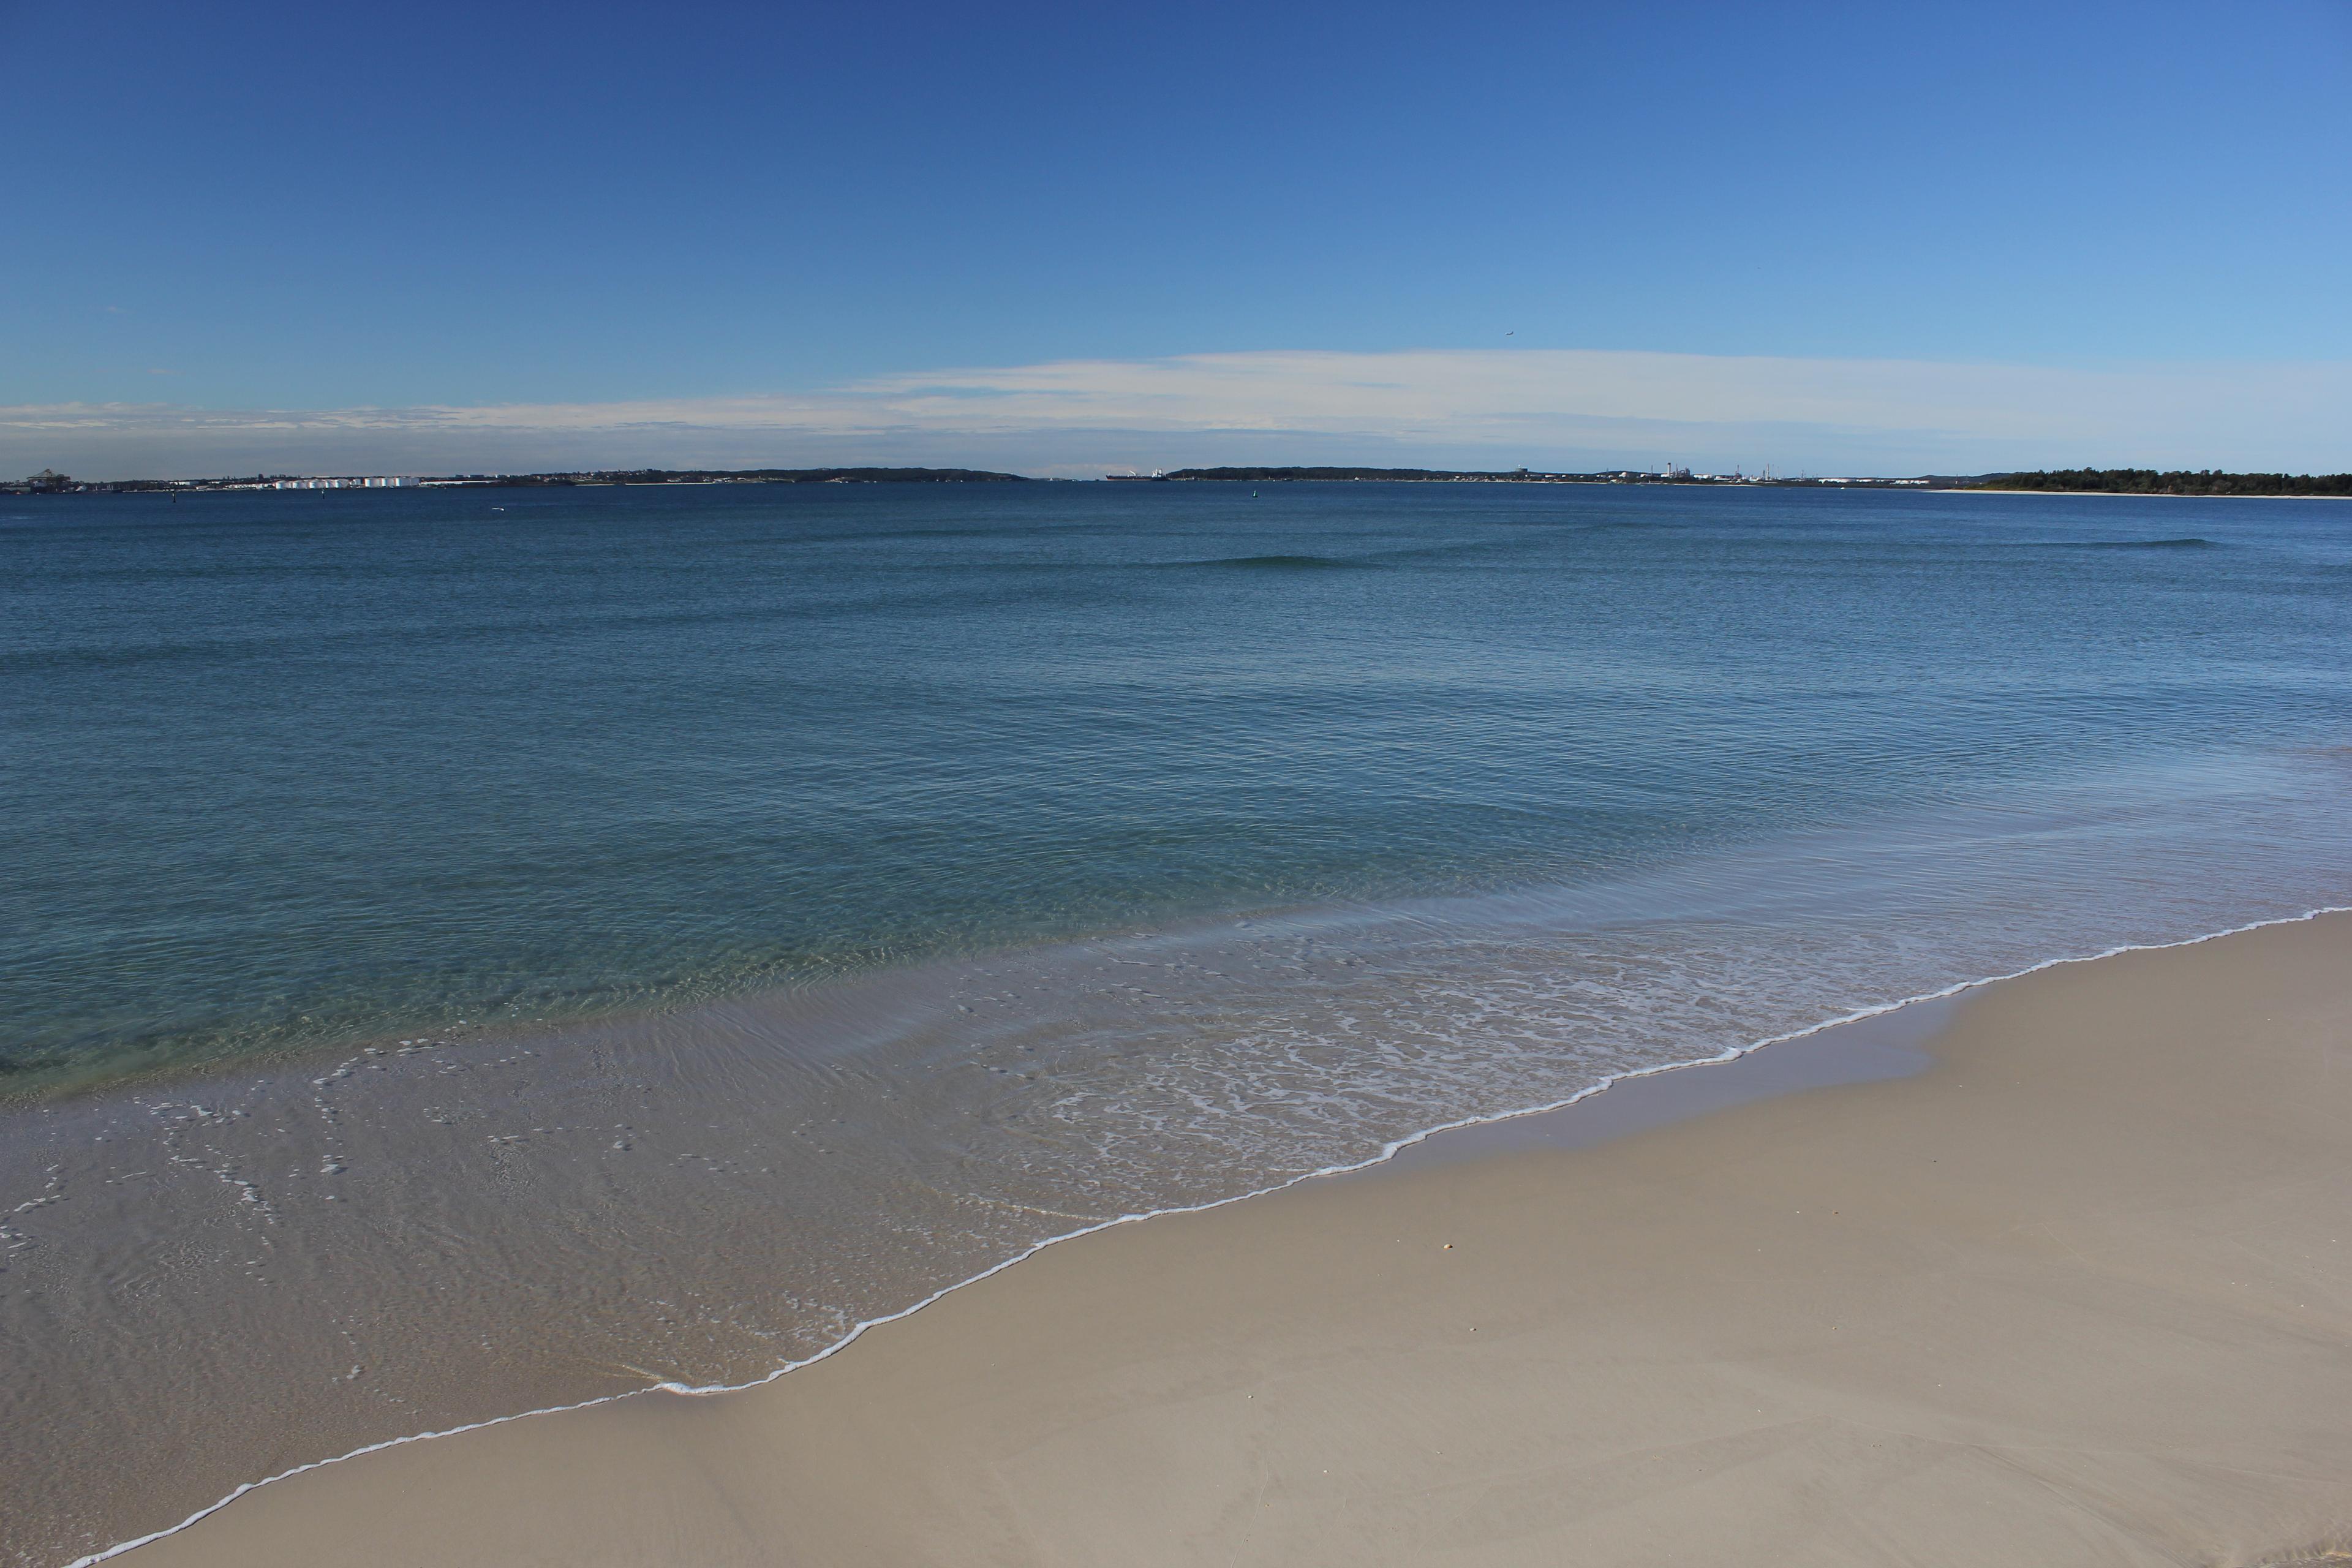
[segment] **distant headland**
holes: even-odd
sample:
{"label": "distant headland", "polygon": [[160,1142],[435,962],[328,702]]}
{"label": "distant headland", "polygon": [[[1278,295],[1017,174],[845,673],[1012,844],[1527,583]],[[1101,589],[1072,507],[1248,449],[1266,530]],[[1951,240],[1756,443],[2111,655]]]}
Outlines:
{"label": "distant headland", "polygon": [[2352,497],[2352,472],[2316,476],[2277,473],[2232,473],[2215,470],[2084,469],[2011,473],[1985,477],[1979,488],[2020,491],[2201,496],[2318,497]]}
{"label": "distant headland", "polygon": [[1827,477],[1775,475],[1768,468],[1759,474],[1696,472],[1684,468],[1576,472],[1449,470],[1363,468],[1232,467],[1181,469],[1150,476],[1112,475],[1106,478],[1263,483],[1297,481],[1632,484],[1762,486],[1783,488],[1933,489],[2210,496],[2352,496],[2352,474],[2314,476],[2210,470],[2089,469],[1908,477]]}
{"label": "distant headland", "polygon": [[191,479],[79,480],[49,469],[13,483],[0,481],[0,493],[118,493],[293,490],[394,489],[458,487],[574,487],[703,484],[852,483],[970,483],[1029,482],[1024,475],[956,468],[856,468],[669,470],[657,468],[503,474],[297,476],[285,474]]}
{"label": "distant headland", "polygon": [[1698,472],[1671,465],[1659,470],[1543,471],[1522,468],[1507,470],[1444,470],[1408,468],[1329,467],[1226,467],[1181,469],[1148,475],[1114,474],[1106,479],[1265,483],[1302,481],[1327,482],[1442,482],[1463,483],[1763,485],[1883,488],[1954,488],[1980,483],[1984,476],[1925,476],[1910,478],[1792,478],[1773,475],[1769,468],[1759,474]]}

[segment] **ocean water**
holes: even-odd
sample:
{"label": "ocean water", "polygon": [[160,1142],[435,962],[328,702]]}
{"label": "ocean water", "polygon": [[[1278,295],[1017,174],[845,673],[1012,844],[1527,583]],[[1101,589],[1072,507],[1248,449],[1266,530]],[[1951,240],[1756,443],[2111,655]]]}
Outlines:
{"label": "ocean water", "polygon": [[1709,1057],[1853,1011],[2053,959],[2352,902],[2352,504],[1479,485],[1028,485],[454,491],[0,500],[0,1558],[58,1563],[173,1523],[244,1483],[372,1443],[651,1384],[751,1382],[1052,1237],[1123,1215],[1215,1201],[1363,1159],[1423,1128],[1559,1100],[1626,1070]]}

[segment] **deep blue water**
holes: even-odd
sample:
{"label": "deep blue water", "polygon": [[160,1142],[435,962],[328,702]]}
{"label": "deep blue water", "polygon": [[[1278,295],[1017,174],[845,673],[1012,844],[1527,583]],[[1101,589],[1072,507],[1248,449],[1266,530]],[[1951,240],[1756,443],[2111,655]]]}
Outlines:
{"label": "deep blue water", "polygon": [[1209,913],[1582,881],[2118,767],[2278,753],[2352,743],[2352,506],[2327,503],[1458,485],[727,487],[23,500],[1,503],[0,1061],[19,1090],[121,1071],[490,1017],[611,1009]]}

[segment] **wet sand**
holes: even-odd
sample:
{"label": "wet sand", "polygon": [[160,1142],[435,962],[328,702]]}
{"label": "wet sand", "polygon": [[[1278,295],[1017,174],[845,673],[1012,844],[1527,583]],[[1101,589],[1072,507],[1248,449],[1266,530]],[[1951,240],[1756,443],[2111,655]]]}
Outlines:
{"label": "wet sand", "polygon": [[[1660,1122],[1621,1090],[1509,1131],[1442,1136],[1382,1168],[1213,1210],[1121,1226],[1048,1249],[764,1388],[709,1398],[650,1394],[363,1456],[266,1487],[130,1558],[143,1568],[177,1564],[1328,1563],[2250,1563],[2302,1557],[2347,1540],[2352,1497],[2352,917],[2338,916],[2061,968],[1988,988],[1956,1007],[1916,1074],[1780,1092]],[[1762,1058],[1642,1081],[1641,1094],[1707,1096]]]}

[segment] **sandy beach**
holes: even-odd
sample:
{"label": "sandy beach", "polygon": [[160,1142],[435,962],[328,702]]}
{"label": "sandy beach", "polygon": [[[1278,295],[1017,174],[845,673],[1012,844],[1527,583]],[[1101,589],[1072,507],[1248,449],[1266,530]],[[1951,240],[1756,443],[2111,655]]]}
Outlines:
{"label": "sandy beach", "polygon": [[[1433,1140],[1386,1167],[1209,1211],[1123,1226],[1051,1248],[764,1388],[707,1398],[654,1394],[384,1451],[272,1484],[132,1556],[140,1564],[1366,1563],[2252,1564],[2315,1559],[2352,1535],[2352,917],[2338,916],[2056,968],[1970,994],[1909,1076],[1780,1093],[1613,1136],[1582,1106],[1486,1143]],[[1705,1095],[1709,1067],[1646,1081]]]}

